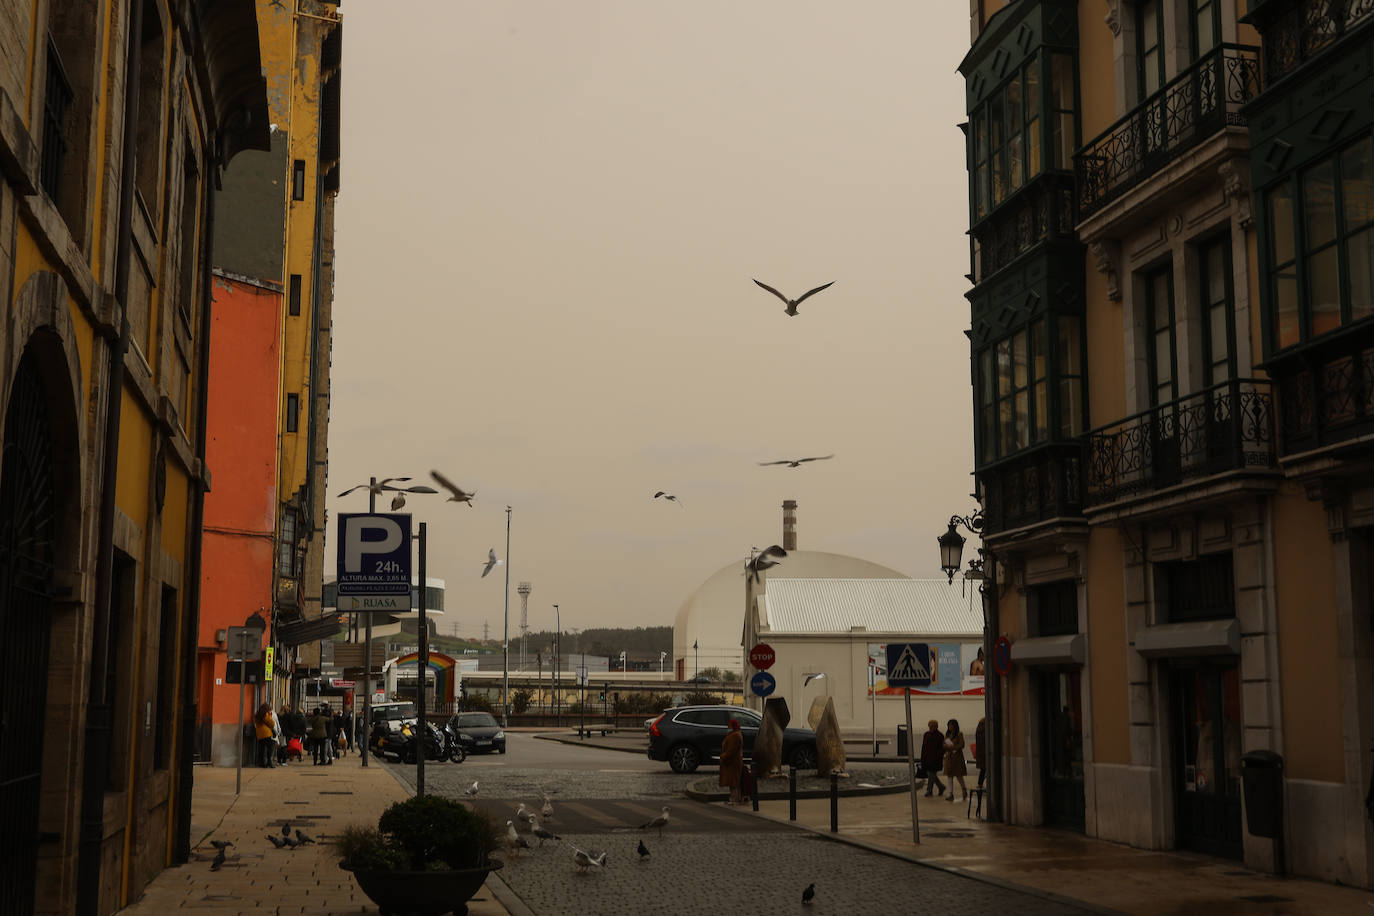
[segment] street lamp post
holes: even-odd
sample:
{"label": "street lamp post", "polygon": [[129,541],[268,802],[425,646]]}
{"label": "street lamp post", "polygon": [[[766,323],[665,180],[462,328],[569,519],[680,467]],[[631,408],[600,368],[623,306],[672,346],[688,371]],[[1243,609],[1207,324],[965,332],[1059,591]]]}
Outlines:
{"label": "street lamp post", "polygon": [[663,679],[664,671],[664,662],[666,658],[667,652],[665,651],[660,651],[660,681],[664,680]]}
{"label": "street lamp post", "polygon": [[561,661],[561,619],[558,604],[553,604],[556,617],[556,625],[554,645],[554,664],[553,669],[555,713],[557,726],[561,726],[561,697],[560,693],[561,683],[560,673]]}
{"label": "street lamp post", "polygon": [[507,505],[506,510],[507,520],[505,570],[505,602],[503,636],[503,707],[502,724],[503,728],[509,727],[508,715],[509,711],[509,616],[510,546],[511,506]]}
{"label": "street lamp post", "polygon": [[[992,661],[994,644],[1000,633],[999,610],[997,595],[997,566],[991,551],[980,546],[978,558],[968,561],[969,571],[981,574],[980,594],[983,600],[984,632],[984,655],[989,661],[985,673],[985,715],[988,725],[985,738],[989,746],[985,755],[991,792],[988,799],[989,821],[1002,821],[1002,762],[1000,753],[1001,729],[1000,675]],[[947,531],[937,537],[942,567],[951,583],[955,573],[961,569],[963,548],[966,540],[956,529],[961,526],[980,539],[983,535],[984,517],[980,510],[967,517],[954,515],[949,518]]]}
{"label": "street lamp post", "polygon": [[694,640],[693,648],[694,650],[694,678],[699,675],[699,640]]}

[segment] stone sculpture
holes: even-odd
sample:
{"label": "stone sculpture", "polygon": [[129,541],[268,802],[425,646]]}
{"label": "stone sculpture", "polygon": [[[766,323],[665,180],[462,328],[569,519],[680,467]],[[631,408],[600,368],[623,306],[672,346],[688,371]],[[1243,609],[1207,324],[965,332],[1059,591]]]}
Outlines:
{"label": "stone sculpture", "polygon": [[785,697],[770,697],[765,702],[761,726],[755,740],[752,755],[752,768],[755,775],[759,778],[775,775],[780,770],[783,739],[783,731],[790,721],[790,713]]}
{"label": "stone sculpture", "polygon": [[808,721],[816,735],[817,757],[817,776],[827,777],[834,773],[845,773],[846,757],[838,721],[834,708],[833,697],[816,697],[813,701],[808,717]]}

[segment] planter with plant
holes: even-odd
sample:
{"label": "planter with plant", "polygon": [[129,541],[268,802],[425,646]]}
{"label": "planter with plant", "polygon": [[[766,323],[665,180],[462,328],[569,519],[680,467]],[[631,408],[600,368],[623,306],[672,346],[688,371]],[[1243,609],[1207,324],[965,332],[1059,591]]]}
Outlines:
{"label": "planter with plant", "polygon": [[490,872],[502,867],[502,862],[492,857],[503,836],[489,817],[456,801],[438,796],[420,796],[393,804],[381,815],[376,828],[350,824],[335,841],[340,867],[352,871],[359,885],[384,915],[408,913],[435,916],[450,912],[467,913],[466,902],[479,890]]}

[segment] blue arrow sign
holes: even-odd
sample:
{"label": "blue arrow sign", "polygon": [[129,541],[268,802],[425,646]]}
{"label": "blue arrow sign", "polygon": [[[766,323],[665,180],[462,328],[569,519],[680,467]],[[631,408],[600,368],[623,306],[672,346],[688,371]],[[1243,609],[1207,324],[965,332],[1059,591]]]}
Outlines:
{"label": "blue arrow sign", "polygon": [[888,669],[887,682],[889,686],[902,688],[913,687],[928,687],[932,683],[929,645],[924,643],[888,643],[886,647],[887,665]]}
{"label": "blue arrow sign", "polygon": [[761,671],[756,673],[750,681],[750,688],[757,695],[761,697],[766,697],[772,694],[776,687],[776,681],[774,677],[766,672]]}

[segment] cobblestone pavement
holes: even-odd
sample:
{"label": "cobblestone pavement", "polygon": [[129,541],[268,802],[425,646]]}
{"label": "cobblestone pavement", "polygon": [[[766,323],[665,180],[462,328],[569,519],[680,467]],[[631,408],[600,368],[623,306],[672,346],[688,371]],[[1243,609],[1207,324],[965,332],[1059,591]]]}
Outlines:
{"label": "cobblestone pavement", "polygon": [[[539,916],[581,916],[623,913],[717,916],[721,913],[761,914],[852,914],[860,912],[954,916],[1003,912],[1026,916],[1084,913],[1072,904],[1053,901],[856,848],[795,829],[780,833],[683,834],[669,828],[661,839],[650,833],[566,835],[563,843],[508,857],[500,878]],[[607,867],[580,873],[573,861],[573,846],[607,851]],[[813,906],[801,907],[802,890],[813,881],[817,887]],[[652,854],[641,861],[635,850],[642,837]]]}
{"label": "cobblestone pavement", "polygon": [[[479,782],[479,797],[515,799],[529,803],[539,801],[542,792],[557,800],[562,795],[574,795],[580,798],[631,799],[661,799],[684,798],[684,789],[701,776],[675,774],[665,766],[662,771],[647,772],[616,768],[612,760],[604,770],[568,770],[513,766],[479,768],[432,762],[425,769],[426,792],[459,798],[475,779]],[[386,767],[413,793],[415,785],[415,766],[387,763]]]}

